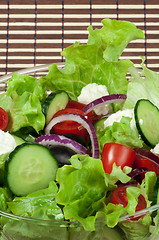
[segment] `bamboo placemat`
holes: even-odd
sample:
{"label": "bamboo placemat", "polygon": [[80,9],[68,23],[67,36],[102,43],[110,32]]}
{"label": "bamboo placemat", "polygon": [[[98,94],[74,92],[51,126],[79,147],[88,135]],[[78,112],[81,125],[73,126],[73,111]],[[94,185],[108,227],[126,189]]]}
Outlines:
{"label": "bamboo placemat", "polygon": [[3,75],[24,68],[64,61],[60,54],[63,49],[76,41],[80,41],[82,44],[86,42],[88,35],[87,27],[91,24],[94,28],[98,28],[102,27],[101,21],[103,18],[107,18],[131,21],[136,24],[136,26],[143,30],[145,34],[145,40],[138,40],[130,43],[121,58],[128,58],[134,62],[138,66],[141,61],[140,56],[145,56],[147,66],[152,69],[159,72],[159,0],[134,0],[130,1],[126,0],[54,0],[0,0],[0,75]]}

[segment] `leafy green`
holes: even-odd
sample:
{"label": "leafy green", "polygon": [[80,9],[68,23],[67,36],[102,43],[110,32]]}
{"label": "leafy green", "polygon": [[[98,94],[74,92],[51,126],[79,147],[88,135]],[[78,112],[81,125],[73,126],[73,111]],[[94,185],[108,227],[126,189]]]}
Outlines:
{"label": "leafy green", "polygon": [[57,181],[60,185],[59,191],[56,196],[56,200],[59,205],[64,205],[63,211],[66,219],[75,219],[81,222],[85,229],[90,230],[94,230],[94,225],[96,212],[103,206],[103,199],[107,193],[106,180],[101,160],[92,158],[86,155],[73,155],[70,160],[72,166],[64,166],[58,169],[57,174]]}
{"label": "leafy green", "polygon": [[61,210],[60,208],[55,201],[55,196],[57,192],[58,189],[55,183],[56,182],[50,182],[49,187],[45,189],[40,190],[27,195],[26,197],[15,197],[13,201],[12,202],[8,202],[8,207],[11,212],[16,215],[33,218],[45,220],[54,219],[63,219],[63,215]]}
{"label": "leafy green", "polygon": [[[63,205],[63,210],[65,219],[72,220],[76,220],[80,222],[83,226],[85,230],[90,231],[95,231],[95,223],[97,219],[104,219],[107,226],[112,228],[118,224],[119,218],[122,215],[127,213],[134,214],[138,200],[138,196],[141,194],[142,190],[138,187],[127,187],[128,205],[124,209],[122,205],[117,205],[110,203],[109,204],[111,193],[117,186],[115,184],[120,180],[123,184],[128,182],[132,179],[126,175],[131,172],[131,168],[127,168],[122,171],[121,167],[113,166],[113,170],[111,174],[105,174],[103,168],[102,163],[100,159],[95,159],[87,155],[75,155],[71,157],[70,161],[72,165],[70,166],[64,166],[58,170],[57,175],[57,181],[59,185],[59,190],[56,196],[56,200],[58,204]],[[109,193],[107,197],[108,191]]]}
{"label": "leafy green", "polygon": [[124,208],[122,204],[114,204],[110,202],[102,209],[96,214],[101,217],[101,216],[105,219],[107,226],[112,228],[113,227],[117,225],[119,221],[119,217],[123,215],[128,214],[133,215],[135,212],[136,207],[138,202],[138,198],[142,191],[139,187],[135,187],[132,186],[128,187],[127,186],[126,194],[127,192],[128,202],[128,203],[126,207]]}
{"label": "leafy green", "polygon": [[155,172],[149,171],[145,173],[145,177],[142,182],[141,187],[141,188],[145,189],[145,199],[146,197],[148,201],[152,201],[153,200],[153,196],[154,188],[156,183],[157,177]]}
{"label": "leafy green", "polygon": [[[153,211],[152,215],[156,217],[153,218],[153,224],[150,226],[151,240],[155,240],[158,239],[159,235],[159,210],[155,211]],[[155,188],[157,188],[153,190],[155,190],[152,194],[152,198],[155,198],[155,203],[158,204],[159,204],[159,192],[157,190],[158,184],[157,186],[158,182],[159,176],[156,181],[156,184],[153,183],[153,187],[155,184]],[[153,200],[152,203],[153,205],[154,199],[151,199]],[[154,204],[154,208],[155,210],[155,206]]]}
{"label": "leafy green", "polygon": [[[145,240],[150,238],[148,238],[150,235],[149,230],[150,224],[151,226],[152,221],[151,217],[149,215],[145,215],[144,217],[139,219],[135,221],[128,220],[121,223],[119,225],[124,232],[125,232],[126,238],[126,239],[133,240]],[[157,239],[156,237],[155,239]]]}
{"label": "leafy green", "polygon": [[126,183],[130,181],[132,179],[126,174],[129,174],[131,171],[133,169],[127,166],[124,167],[122,171],[121,166],[116,166],[116,165],[114,162],[112,172],[110,174],[106,173],[107,180],[108,178],[109,180],[108,179],[109,184],[111,184],[113,186],[115,184],[119,181],[122,183]]}
{"label": "leafy green", "polygon": [[122,207],[124,206],[120,204],[116,204],[116,205],[109,202],[106,206],[97,213],[97,217],[100,219],[103,219],[107,226],[111,228],[115,227],[118,223],[119,221],[119,217],[122,215],[126,214],[126,210]]}
{"label": "leafy green", "polygon": [[119,21],[108,19],[103,19],[102,22],[104,26],[101,30],[96,29],[94,32],[91,25],[89,28],[88,27],[89,31],[90,35],[89,34],[88,44],[92,44],[95,42],[99,44],[102,39],[102,41],[105,47],[104,55],[104,59],[108,61],[117,61],[120,56],[125,48],[126,48],[127,44],[133,40],[139,39],[143,39],[145,38],[144,34],[141,30],[136,28],[136,26],[132,23],[127,21],[123,21],[117,20]]}
{"label": "leafy green", "polygon": [[[150,233],[150,228],[152,231],[157,228],[155,227],[151,229],[152,219],[151,215],[150,214],[146,214],[138,219],[132,221],[130,220],[124,221],[120,223],[118,224],[125,233],[128,240],[144,240],[149,239]],[[147,172],[145,175],[145,180],[144,178],[141,185],[138,184],[138,187],[132,188],[127,188],[128,204],[128,210],[127,210],[129,214],[134,214],[134,207],[135,207],[137,203],[137,199],[140,194],[144,196],[147,203],[147,208],[150,207],[154,187],[156,180],[156,176],[154,172]],[[158,238],[153,238],[156,239]]]}
{"label": "leafy green", "polygon": [[87,44],[81,44],[78,42],[64,49],[62,53],[66,60],[66,63],[64,69],[59,69],[55,63],[49,67],[49,72],[47,76],[40,79],[40,82],[49,89],[53,91],[58,90],[66,90],[69,94],[71,98],[76,99],[80,95],[81,89],[85,86],[90,83],[95,83],[105,85],[107,87],[109,94],[118,93],[126,93],[128,83],[126,77],[127,71],[129,67],[134,64],[129,60],[122,60],[118,61],[118,59],[124,49],[130,41],[136,39],[140,38],[144,38],[144,34],[141,30],[136,28],[134,24],[124,21],[119,21],[107,19],[102,20],[103,26],[101,29],[97,29],[93,30],[92,27],[88,27],[89,35]]}
{"label": "leafy green", "polygon": [[115,205],[111,203],[108,203],[105,207],[103,211],[103,217],[109,227],[114,227],[117,223],[125,233],[125,234],[127,238],[125,239],[133,240],[137,240],[146,239],[149,235],[149,228],[151,224],[152,220],[152,219],[150,215],[146,215],[138,219],[134,220],[128,220],[120,222],[119,221],[119,217],[128,213],[128,214],[133,215],[135,212],[136,207],[138,202],[138,198],[140,194],[143,194],[143,190],[144,189],[139,186],[136,187],[132,186],[126,188],[128,189],[126,190],[128,199],[128,203],[126,207],[124,209],[122,205]]}
{"label": "leafy green", "polygon": [[139,138],[139,136],[131,127],[130,123],[132,119],[128,117],[121,117],[123,118],[119,121],[121,122],[114,122],[112,126],[109,126],[107,127],[102,131],[98,133],[97,134],[100,147],[100,152],[102,152],[103,147],[105,143],[110,142],[114,142],[125,145],[132,148],[136,147],[140,147],[140,149],[143,145],[143,141]]}
{"label": "leafy green", "polygon": [[7,92],[1,95],[0,96],[0,106],[6,110],[9,116],[10,121],[8,125],[8,131],[13,132],[17,131],[23,127],[31,126],[32,127],[38,132],[44,128],[45,122],[45,118],[42,112],[41,104],[44,100],[46,96],[46,92],[44,88],[40,85],[36,78],[29,76],[25,75],[21,75],[17,73],[14,73],[11,79],[7,82],[8,86]]}
{"label": "leafy green", "polygon": [[[138,73],[137,69],[133,66],[130,67],[129,70],[132,76],[132,77],[129,81],[127,94],[127,98],[125,104],[124,103],[124,108],[130,108],[128,109],[134,108],[135,104],[136,104],[137,100],[142,99],[147,99],[151,101],[152,103],[158,107],[159,107],[159,98],[158,94],[159,90],[159,74],[145,67],[145,66],[142,61],[141,68],[142,66],[142,74]],[[151,88],[151,92],[150,90]]]}
{"label": "leafy green", "polygon": [[5,186],[4,188],[0,188],[0,210],[4,211],[8,211],[8,207],[7,202],[12,200],[12,197],[10,192]]}
{"label": "leafy green", "polygon": [[159,238],[159,210],[157,210],[157,213],[153,220],[153,225],[150,226],[151,240],[155,240]]}

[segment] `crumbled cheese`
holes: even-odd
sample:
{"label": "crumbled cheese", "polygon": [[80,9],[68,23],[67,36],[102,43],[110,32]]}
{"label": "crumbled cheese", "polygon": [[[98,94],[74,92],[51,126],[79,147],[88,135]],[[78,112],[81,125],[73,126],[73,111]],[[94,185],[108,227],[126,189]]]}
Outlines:
{"label": "crumbled cheese", "polygon": [[112,114],[105,120],[104,125],[105,128],[109,126],[112,126],[114,122],[120,122],[120,120],[121,120],[123,116],[128,117],[130,117],[132,119],[130,123],[131,128],[136,132],[136,126],[134,116],[134,110],[132,109],[126,109],[124,110],[120,110],[115,113]]}
{"label": "crumbled cheese", "polygon": [[[107,92],[107,87],[103,85],[99,85],[95,83],[92,83],[87,85],[83,88],[82,89],[81,93],[78,97],[78,101],[84,104],[87,104],[103,96],[109,95],[108,90]],[[94,110],[97,115],[101,115],[99,114],[105,115],[112,110],[111,104],[107,104],[103,106],[101,106],[99,107]]]}
{"label": "crumbled cheese", "polygon": [[0,155],[3,154],[8,153],[12,151],[13,151],[16,146],[16,143],[14,138],[9,132],[5,132],[1,130],[0,131]]}
{"label": "crumbled cheese", "polygon": [[152,150],[151,148],[151,152],[157,155],[159,155],[159,142]]}

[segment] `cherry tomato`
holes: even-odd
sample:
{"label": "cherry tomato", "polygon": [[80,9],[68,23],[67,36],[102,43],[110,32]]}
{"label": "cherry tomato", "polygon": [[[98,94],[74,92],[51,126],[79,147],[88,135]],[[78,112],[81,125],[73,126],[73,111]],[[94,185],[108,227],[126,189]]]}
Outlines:
{"label": "cherry tomato", "polygon": [[151,159],[145,157],[145,158],[138,155],[137,154],[134,162],[134,167],[139,169],[141,168],[145,168],[149,170],[150,171],[151,171],[155,172],[158,177],[159,175],[159,164],[154,161]]}
{"label": "cherry tomato", "polygon": [[[87,140],[88,134],[86,129],[78,123],[74,121],[62,121],[64,122],[57,123],[53,128],[55,134],[59,134],[70,133],[78,135],[82,137],[86,140]],[[60,110],[54,114],[53,118],[60,115],[70,113],[76,113],[85,116],[85,115],[80,109],[72,108],[67,108]]]}
{"label": "cherry tomato", "polygon": [[[74,108],[82,110],[86,105],[77,101],[73,100],[69,100],[68,105],[67,103],[66,108]],[[93,124],[101,118],[104,116],[100,115],[95,114],[95,112],[93,110],[91,111],[87,114],[86,115],[88,120],[93,123]]]}
{"label": "cherry tomato", "polygon": [[[114,204],[122,204],[124,208],[126,207],[128,203],[128,199],[126,191],[127,187],[125,186],[121,186],[123,187],[118,187],[113,191],[110,202]],[[138,198],[138,203],[136,207],[135,211],[139,211],[145,209],[147,204],[145,199],[143,195],[141,193]],[[136,220],[137,218],[142,216],[142,213],[141,215],[133,218],[133,220]]]}
{"label": "cherry tomato", "polygon": [[103,148],[102,155],[102,160],[103,166],[105,173],[109,173],[110,174],[112,170],[114,162],[117,166],[121,166],[121,169],[123,169],[125,165],[126,166],[132,167],[133,163],[135,159],[135,156],[136,154],[134,150],[124,145],[111,142],[112,143],[106,143]]}
{"label": "cherry tomato", "polygon": [[0,129],[4,131],[6,128],[8,124],[8,116],[6,112],[3,108],[0,107]]}

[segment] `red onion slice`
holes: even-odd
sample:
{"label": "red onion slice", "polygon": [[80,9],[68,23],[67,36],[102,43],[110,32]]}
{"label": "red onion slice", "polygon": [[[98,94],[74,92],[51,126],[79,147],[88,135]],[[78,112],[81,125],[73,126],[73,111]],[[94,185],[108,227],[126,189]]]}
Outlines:
{"label": "red onion slice", "polygon": [[151,152],[151,151],[144,149],[140,148],[136,148],[134,149],[136,153],[136,154],[142,157],[147,158],[154,161],[158,164],[159,164],[159,157]]}
{"label": "red onion slice", "polygon": [[85,114],[89,113],[89,112],[98,107],[106,104],[119,102],[120,103],[125,102],[125,101],[127,97],[127,95],[123,94],[114,94],[110,95],[107,95],[97,99],[91,102],[85,106],[82,110]]}
{"label": "red onion slice", "polygon": [[46,135],[50,134],[50,132],[54,125],[60,122],[67,121],[73,121],[77,122],[83,126],[88,132],[89,133],[92,146],[92,157],[95,158],[99,158],[99,147],[98,140],[96,135],[95,130],[91,122],[88,120],[83,116],[79,114],[73,113],[69,114],[64,114],[53,118],[46,127],[45,129],[45,133]]}
{"label": "red onion slice", "polygon": [[86,154],[91,155],[91,154],[88,150],[88,149],[84,147],[84,146],[77,142],[73,140],[61,135],[52,134],[50,135],[44,135],[39,137],[35,139],[35,142],[39,143],[45,146],[63,146],[67,147],[71,149],[77,153],[82,154]]}

